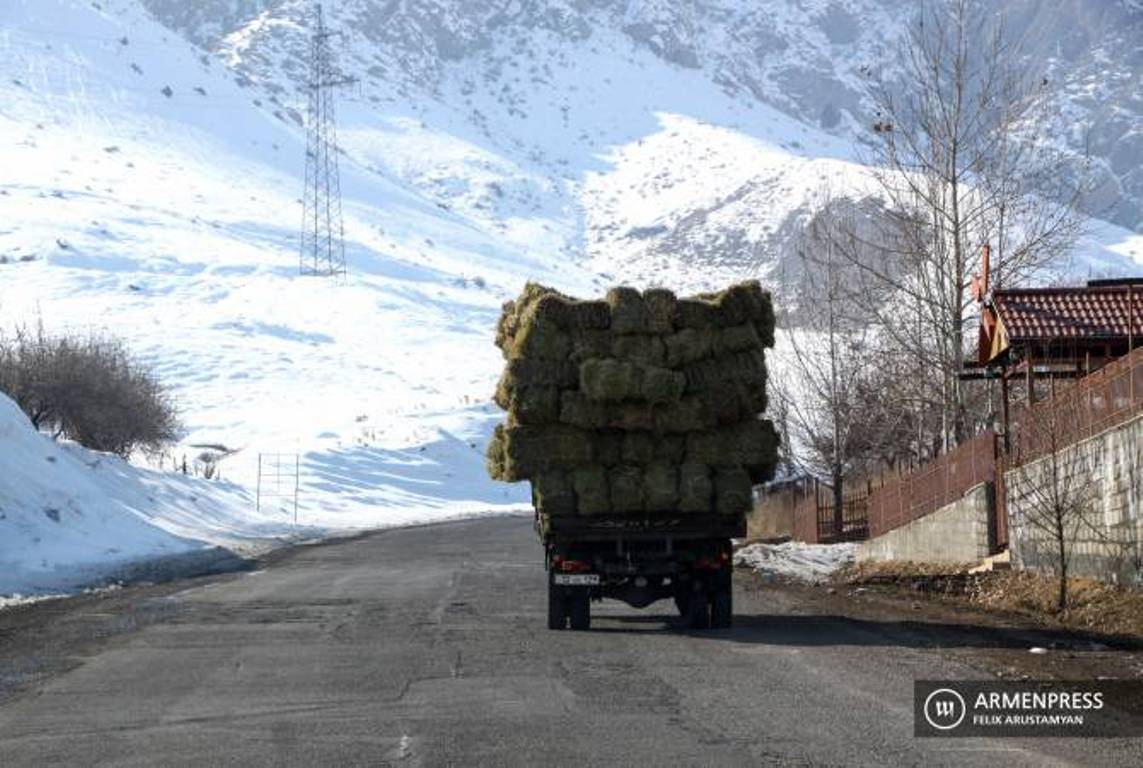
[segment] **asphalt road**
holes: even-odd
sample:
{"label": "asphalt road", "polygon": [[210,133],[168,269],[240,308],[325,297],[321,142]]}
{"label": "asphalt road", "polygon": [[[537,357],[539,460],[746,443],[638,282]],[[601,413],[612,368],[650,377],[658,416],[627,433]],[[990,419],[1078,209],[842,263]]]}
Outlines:
{"label": "asphalt road", "polygon": [[[1041,740],[915,739],[912,735],[912,680],[981,677],[965,654],[989,643],[955,631],[945,643],[922,642],[899,622],[856,621],[819,612],[780,588],[759,587],[747,574],[736,592],[736,629],[693,633],[677,628],[667,602],[640,612],[612,602],[594,606],[592,632],[549,632],[545,627],[545,584],[539,548],[526,518],[504,518],[392,531],[332,545],[302,548],[256,572],[220,577],[162,594],[144,594],[127,610],[108,619],[116,628],[85,644],[69,665],[0,705],[0,765],[626,765],[1050,765],[1139,765],[1143,760],[1140,740]],[[98,614],[98,603],[82,603],[76,611]]]}

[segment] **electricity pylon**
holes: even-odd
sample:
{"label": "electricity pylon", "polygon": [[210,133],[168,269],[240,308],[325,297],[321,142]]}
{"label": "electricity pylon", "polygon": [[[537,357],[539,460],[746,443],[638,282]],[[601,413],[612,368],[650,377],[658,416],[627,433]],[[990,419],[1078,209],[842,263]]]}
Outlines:
{"label": "electricity pylon", "polygon": [[336,76],[333,65],[330,39],[340,33],[328,31],[325,27],[322,6],[319,2],[316,7],[316,24],[311,40],[309,95],[307,118],[307,140],[300,259],[300,274],[343,278],[346,273],[344,238],[333,93],[334,88],[351,83],[353,79]]}

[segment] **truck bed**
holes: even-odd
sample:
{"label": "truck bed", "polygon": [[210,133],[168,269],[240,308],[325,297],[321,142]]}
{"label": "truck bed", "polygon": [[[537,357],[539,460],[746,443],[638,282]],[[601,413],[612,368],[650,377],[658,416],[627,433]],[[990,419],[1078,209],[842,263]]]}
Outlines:
{"label": "truck bed", "polygon": [[570,516],[537,516],[536,525],[541,537],[545,542],[556,541],[607,541],[619,538],[630,539],[656,539],[665,537],[683,539],[743,538],[746,534],[746,522],[744,516],[717,516],[670,513],[637,516],[615,515],[592,517]]}

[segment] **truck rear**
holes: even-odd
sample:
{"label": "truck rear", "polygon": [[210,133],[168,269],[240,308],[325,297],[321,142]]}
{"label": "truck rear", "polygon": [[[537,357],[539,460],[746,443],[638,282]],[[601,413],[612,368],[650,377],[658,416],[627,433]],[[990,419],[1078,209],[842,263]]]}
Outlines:
{"label": "truck rear", "polygon": [[710,294],[681,299],[664,289],[613,288],[602,301],[579,301],[533,283],[503,309],[496,338],[507,362],[494,399],[508,413],[487,447],[490,475],[505,482],[530,481],[538,531],[546,553],[549,598],[548,624],[551,629],[589,629],[592,600],[617,599],[640,608],[662,599],[672,599],[690,627],[730,627],[732,620],[732,538],[743,536],[754,485],[770,478],[776,463],[778,439],[771,423],[760,416],[766,406],[765,348],[773,345],[773,315],[769,297],[755,281]]}

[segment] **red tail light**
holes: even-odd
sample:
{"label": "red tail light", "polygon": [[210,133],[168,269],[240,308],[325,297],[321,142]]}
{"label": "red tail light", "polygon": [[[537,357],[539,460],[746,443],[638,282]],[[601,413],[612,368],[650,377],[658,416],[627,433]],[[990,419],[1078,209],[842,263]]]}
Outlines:
{"label": "red tail light", "polygon": [[591,570],[591,565],[588,561],[574,560],[565,560],[561,558],[557,563],[557,567],[564,572],[585,572]]}

